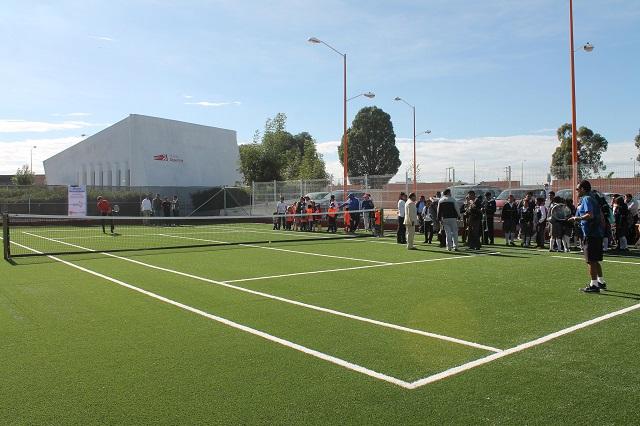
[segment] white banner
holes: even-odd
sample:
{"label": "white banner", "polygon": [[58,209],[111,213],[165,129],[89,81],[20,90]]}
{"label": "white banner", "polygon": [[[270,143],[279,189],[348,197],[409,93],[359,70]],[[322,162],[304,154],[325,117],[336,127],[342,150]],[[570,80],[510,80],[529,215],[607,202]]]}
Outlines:
{"label": "white banner", "polygon": [[87,201],[86,186],[82,185],[69,185],[68,188],[68,216],[87,216]]}

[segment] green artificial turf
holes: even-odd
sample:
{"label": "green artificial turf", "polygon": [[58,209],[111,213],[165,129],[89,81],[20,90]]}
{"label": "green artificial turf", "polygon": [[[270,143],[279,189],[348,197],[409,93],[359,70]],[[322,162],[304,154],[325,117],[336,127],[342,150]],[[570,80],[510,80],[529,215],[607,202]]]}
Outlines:
{"label": "green artificial turf", "polygon": [[[640,398],[640,310],[636,310],[448,378],[411,390],[355,372],[168,304],[42,256],[0,263],[0,424],[296,423],[401,424],[637,424],[640,419],[636,403]],[[603,265],[611,292],[589,296],[577,290],[587,282],[585,267],[578,254],[561,254],[494,245],[476,254],[447,252],[433,246],[420,245],[420,251],[410,252],[388,239],[284,242],[254,246],[227,246],[116,254],[146,264],[195,275],[191,278],[97,253],[66,255],[59,257],[87,269],[283,339],[405,381],[413,381],[491,354],[489,351],[367,323],[218,285],[222,281],[236,281],[233,285],[320,307],[505,349],[640,302],[640,256],[611,257]],[[40,247],[54,251],[58,243],[50,241]],[[270,228],[254,226],[261,234],[270,235]],[[337,257],[312,256],[306,252]],[[407,261],[416,263],[380,265]]]}

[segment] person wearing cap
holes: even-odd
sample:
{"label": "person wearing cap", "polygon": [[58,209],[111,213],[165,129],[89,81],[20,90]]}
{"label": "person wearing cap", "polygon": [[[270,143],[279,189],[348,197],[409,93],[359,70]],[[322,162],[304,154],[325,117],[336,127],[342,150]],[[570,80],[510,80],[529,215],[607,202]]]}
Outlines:
{"label": "person wearing cap", "polygon": [[603,214],[598,200],[593,192],[589,181],[584,180],[579,183],[576,189],[580,198],[580,204],[577,209],[575,216],[569,218],[568,221],[579,223],[584,236],[583,243],[583,250],[585,259],[588,265],[588,270],[591,280],[589,284],[580,290],[586,293],[597,293],[607,288],[603,275],[602,268],[600,263],[603,259],[603,248],[604,226]]}
{"label": "person wearing cap", "polygon": [[406,227],[406,242],[408,250],[416,250],[416,247],[414,245],[415,229],[418,222],[416,203],[416,196],[414,192],[409,195],[409,200],[405,204],[405,212],[404,223]]}
{"label": "person wearing cap", "polygon": [[406,228],[404,223],[405,215],[405,208],[407,197],[405,193],[401,192],[399,196],[398,205],[397,203],[398,215],[397,242],[399,244],[406,244]]}

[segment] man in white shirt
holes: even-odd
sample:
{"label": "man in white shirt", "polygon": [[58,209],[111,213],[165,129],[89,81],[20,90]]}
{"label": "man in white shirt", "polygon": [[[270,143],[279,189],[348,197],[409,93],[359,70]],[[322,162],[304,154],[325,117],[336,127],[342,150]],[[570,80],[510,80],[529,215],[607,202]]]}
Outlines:
{"label": "man in white shirt", "polygon": [[536,228],[536,248],[544,248],[548,213],[547,209],[545,205],[545,199],[541,197],[537,199],[537,205],[535,210]]}
{"label": "man in white shirt", "polygon": [[142,216],[146,219],[143,219],[143,224],[148,225],[149,221],[147,218],[152,215],[151,214],[152,210],[152,205],[151,201],[149,197],[145,196],[141,203],[141,208]]}
{"label": "man in white shirt", "polygon": [[399,198],[397,206],[398,210],[398,218],[397,241],[398,244],[407,244],[406,237],[406,228],[404,223],[405,215],[405,208],[407,197],[405,193],[401,191]]}
{"label": "man in white shirt", "polygon": [[409,195],[409,200],[405,204],[405,212],[404,223],[406,227],[406,232],[407,250],[415,250],[414,244],[415,228],[418,222],[417,213],[416,200],[416,196],[414,192]]}
{"label": "man in white shirt", "polygon": [[285,229],[285,215],[287,210],[287,206],[285,202],[284,203],[284,198],[282,195],[276,207],[276,216],[277,214],[276,222],[276,229]]}

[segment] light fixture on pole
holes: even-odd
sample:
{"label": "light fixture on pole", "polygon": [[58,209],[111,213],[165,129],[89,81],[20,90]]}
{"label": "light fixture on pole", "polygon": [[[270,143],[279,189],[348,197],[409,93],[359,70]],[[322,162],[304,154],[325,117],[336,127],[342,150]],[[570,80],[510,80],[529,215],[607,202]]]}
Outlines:
{"label": "light fixture on pole", "polygon": [[396,101],[400,101],[412,108],[413,118],[413,193],[417,192],[417,184],[416,177],[417,173],[416,166],[416,121],[415,106],[409,103],[405,100],[400,97],[395,97],[394,100]]}
{"label": "light fixture on pole", "polygon": [[36,146],[32,146],[32,148],[30,150],[30,170],[32,174],[33,172],[33,149],[35,149],[38,147]]}
{"label": "light fixture on pole", "polygon": [[[572,115],[572,187],[573,201],[577,206],[578,198],[576,188],[578,184],[578,158],[577,135],[576,104],[575,81],[575,67],[574,62],[575,50],[573,28],[573,0],[569,0],[570,34],[570,60],[571,82]],[[592,52],[595,47],[588,42],[581,48],[586,52]]]}
{"label": "light fixture on pole", "polygon": [[350,101],[355,99],[361,96],[364,96],[371,99],[375,97],[375,93],[369,91],[369,92],[362,93],[347,99],[347,101]]}
{"label": "light fixture on pole", "polygon": [[343,139],[343,195],[345,201],[347,197],[348,165],[348,146],[347,123],[347,58],[346,54],[339,51],[325,42],[315,37],[309,37],[308,42],[315,44],[323,44],[343,57]]}

